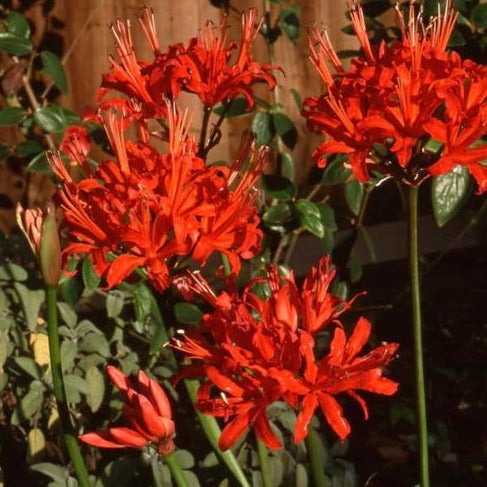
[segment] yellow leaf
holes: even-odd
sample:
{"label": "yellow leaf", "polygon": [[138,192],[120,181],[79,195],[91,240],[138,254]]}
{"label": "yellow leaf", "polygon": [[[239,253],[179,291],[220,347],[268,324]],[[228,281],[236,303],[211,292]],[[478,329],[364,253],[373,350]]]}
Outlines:
{"label": "yellow leaf", "polygon": [[49,369],[50,363],[49,344],[47,335],[40,333],[31,333],[29,340],[32,350],[35,362],[41,366],[47,366]]}
{"label": "yellow leaf", "polygon": [[29,464],[39,461],[44,451],[46,446],[45,439],[43,432],[38,428],[34,428],[29,432],[27,440],[28,445],[27,460]]}
{"label": "yellow leaf", "polygon": [[58,410],[56,405],[54,405],[51,410],[49,416],[47,426],[47,427],[50,432],[53,428],[57,427],[59,419],[59,415]]}

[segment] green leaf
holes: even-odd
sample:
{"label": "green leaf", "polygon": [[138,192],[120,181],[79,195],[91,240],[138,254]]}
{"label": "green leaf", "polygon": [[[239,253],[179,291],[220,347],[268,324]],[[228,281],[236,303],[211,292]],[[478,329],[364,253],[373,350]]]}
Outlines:
{"label": "green leaf", "polygon": [[335,217],[335,212],[329,205],[321,203],[315,203],[320,212],[321,219],[326,229],[327,230],[332,232],[337,230],[336,218]]}
{"label": "green leaf", "polygon": [[29,163],[25,169],[30,172],[34,172],[46,174],[53,174],[52,170],[46,157],[45,150],[35,156]]}
{"label": "green leaf", "polygon": [[101,279],[97,274],[94,269],[93,264],[90,258],[85,258],[83,262],[82,269],[82,277],[85,288],[87,291],[91,292],[95,291],[99,284]]}
{"label": "green leaf", "polygon": [[278,154],[278,161],[282,168],[284,175],[292,181],[294,181],[295,177],[295,163],[293,158],[291,154],[287,152]]}
{"label": "green leaf", "polygon": [[262,218],[265,223],[269,225],[281,225],[285,223],[291,219],[293,215],[291,207],[288,203],[279,203],[279,204],[269,207],[264,213]]}
{"label": "green leaf", "polygon": [[77,314],[72,306],[66,303],[62,302],[57,302],[57,306],[60,316],[62,320],[69,328],[74,329],[78,321]]}
{"label": "green leaf", "polygon": [[289,5],[291,6],[282,9],[279,15],[280,23],[282,29],[290,40],[294,42],[298,39],[299,35],[300,25],[300,5]]}
{"label": "green leaf", "polygon": [[103,334],[97,333],[89,333],[80,340],[80,345],[79,347],[82,352],[89,353],[97,353],[103,357],[109,358],[110,354],[110,348],[107,340]]}
{"label": "green leaf", "polygon": [[124,298],[123,294],[117,291],[111,291],[106,301],[106,308],[107,314],[109,318],[116,318],[121,312],[123,308],[124,304]]}
{"label": "green leaf", "polygon": [[69,475],[67,468],[56,465],[51,463],[43,462],[31,466],[30,469],[39,472],[53,480],[53,481],[58,482],[64,485]]}
{"label": "green leaf", "polygon": [[61,92],[66,93],[67,89],[67,80],[63,65],[58,57],[52,52],[47,50],[41,51],[41,58],[43,65],[43,72],[50,76],[55,85],[58,87]]}
{"label": "green leaf", "polygon": [[296,89],[292,88],[291,88],[290,92],[298,109],[301,110],[302,106],[302,99],[300,94]]}
{"label": "green leaf", "polygon": [[329,162],[325,168],[322,178],[322,184],[340,184],[344,183],[349,179],[352,174],[350,170],[344,167],[344,163],[347,159],[346,156],[341,155],[337,155]]}
{"label": "green leaf", "polygon": [[15,281],[26,281],[28,277],[26,270],[21,266],[10,262],[1,266],[0,267],[0,280]]}
{"label": "green leaf", "polygon": [[41,379],[41,371],[39,366],[31,357],[25,357],[19,356],[17,357],[12,357],[11,359],[14,364],[34,379]]}
{"label": "green leaf", "polygon": [[8,342],[4,332],[2,330],[0,333],[0,370],[3,370],[3,367],[6,361],[8,354]]}
{"label": "green leaf", "polygon": [[256,143],[260,146],[265,145],[269,145],[274,135],[274,128],[272,122],[272,117],[270,113],[264,112],[258,112],[255,116],[252,122],[251,127],[256,136]]}
{"label": "green leaf", "polygon": [[38,154],[43,151],[43,147],[36,141],[31,139],[20,143],[16,146],[16,150],[17,154],[21,157],[26,157]]}
{"label": "green leaf", "polygon": [[17,35],[26,39],[29,39],[30,35],[30,27],[28,22],[24,15],[19,12],[15,11],[11,11],[7,17],[7,27],[9,32]]}
{"label": "green leaf", "polygon": [[459,29],[455,29],[452,33],[449,39],[448,43],[448,47],[452,48],[453,47],[460,47],[466,45],[466,41],[463,35],[460,31]]}
{"label": "green leaf", "polygon": [[174,309],[175,316],[178,322],[186,324],[198,324],[202,317],[202,313],[200,309],[195,305],[191,303],[184,302],[180,302],[175,304]]}
{"label": "green leaf", "polygon": [[179,449],[174,452],[174,455],[179,465],[182,469],[191,469],[194,467],[195,463],[194,458],[191,452],[187,450],[181,449]]}
{"label": "green leaf", "polygon": [[232,100],[229,104],[220,103],[214,107],[213,112],[220,116],[222,115],[226,118],[236,117],[250,112],[248,112],[247,100],[244,98],[237,98]]}
{"label": "green leaf", "polygon": [[450,172],[433,178],[431,190],[432,203],[434,215],[437,223],[440,227],[444,225],[452,219],[458,212],[465,202],[469,194],[471,186],[471,178],[469,173],[465,166],[458,165]]}
{"label": "green leaf", "polygon": [[86,372],[85,378],[87,386],[87,392],[86,399],[89,406],[92,412],[96,412],[100,407],[103,401],[105,390],[105,386],[104,377],[97,367],[91,365]]}
{"label": "green leaf", "polygon": [[287,147],[292,150],[295,146],[297,141],[298,135],[297,131],[293,122],[288,116],[282,113],[276,113],[272,114],[274,127],[276,132]]}
{"label": "green leaf", "polygon": [[351,211],[356,215],[358,215],[364,195],[364,185],[354,178],[353,180],[348,183],[345,188],[345,195],[347,203]]}
{"label": "green leaf", "polygon": [[37,289],[33,290],[21,283],[15,281],[14,286],[21,302],[23,314],[24,314],[25,323],[30,331],[34,331],[36,327],[40,308],[45,298],[45,293],[43,289]]}
{"label": "green leaf", "polygon": [[4,159],[9,153],[10,152],[9,147],[8,145],[1,143],[0,144],[0,161]]}
{"label": "green leaf", "polygon": [[289,179],[282,176],[276,175],[265,175],[262,177],[262,181],[265,192],[269,195],[269,197],[281,200],[286,201],[290,200],[296,196],[297,190],[294,184]]}
{"label": "green leaf", "polygon": [[479,27],[483,28],[487,28],[487,4],[483,3],[485,4],[480,4],[475,6],[472,11],[471,18],[472,21]]}
{"label": "green leaf", "polygon": [[23,37],[17,34],[10,32],[0,32],[0,51],[4,51],[12,55],[21,56],[26,55],[31,53],[32,49],[32,44],[30,40]]}
{"label": "green leaf", "polygon": [[305,199],[300,199],[295,202],[294,208],[296,212],[300,222],[301,226],[319,238],[323,238],[325,234],[325,228],[321,220],[321,216],[319,208],[313,203]]}
{"label": "green leaf", "polygon": [[20,123],[26,114],[25,110],[19,107],[7,107],[0,110],[0,126],[16,125]]}
{"label": "green leaf", "polygon": [[36,413],[41,409],[44,397],[42,389],[38,388],[33,388],[31,387],[28,393],[21,399],[20,404],[20,409],[22,416],[26,419],[30,419]]}
{"label": "green leaf", "polygon": [[36,123],[40,126],[47,132],[61,132],[65,127],[65,120],[59,112],[55,107],[47,107],[43,108],[38,108],[34,113],[34,119]]}

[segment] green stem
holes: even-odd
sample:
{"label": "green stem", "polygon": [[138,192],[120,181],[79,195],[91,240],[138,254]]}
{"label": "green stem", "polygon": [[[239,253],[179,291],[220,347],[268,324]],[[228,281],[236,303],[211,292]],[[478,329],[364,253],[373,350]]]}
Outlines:
{"label": "green stem", "polygon": [[257,439],[256,441],[260,467],[263,487],[272,487],[272,483],[271,476],[269,460],[268,451],[265,445],[261,440]]}
{"label": "green stem", "polygon": [[171,473],[172,478],[178,487],[190,487],[185,475],[178,462],[174,452],[173,452],[163,456],[162,457],[169,469]]}
{"label": "green stem", "polygon": [[[218,443],[221,432],[218,424],[215,418],[204,414],[196,410],[196,414],[206,436],[214,450],[225,464],[241,487],[250,487],[250,485],[233,453],[229,450],[223,452],[219,447]],[[200,383],[194,379],[187,379],[183,381],[193,404],[195,404],[197,399],[197,391]]]}
{"label": "green stem", "polygon": [[413,186],[409,190],[409,255],[410,277],[413,318],[413,328],[415,370],[417,417],[420,462],[420,483],[421,487],[429,487],[429,473],[428,440],[426,402],[423,355],[424,357],[423,346],[422,331],[420,287],[418,253],[418,187]]}
{"label": "green stem", "polygon": [[310,460],[312,473],[315,487],[327,487],[327,479],[324,472],[324,466],[320,456],[320,447],[318,435],[315,429],[311,425],[308,429],[308,434],[305,440],[309,458]]}
{"label": "green stem", "polygon": [[65,444],[81,487],[90,487],[89,478],[79,446],[76,434],[72,425],[66,395],[62,369],[60,350],[58,327],[57,302],[57,286],[49,286],[47,289],[47,307],[49,348],[54,395],[56,400],[61,425],[61,429]]}

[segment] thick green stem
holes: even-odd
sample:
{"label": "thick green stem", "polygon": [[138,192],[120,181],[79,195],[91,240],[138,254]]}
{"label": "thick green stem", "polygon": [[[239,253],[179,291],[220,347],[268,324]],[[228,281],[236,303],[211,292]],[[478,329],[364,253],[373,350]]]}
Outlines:
{"label": "thick green stem", "polygon": [[[215,418],[210,416],[204,415],[196,409],[196,414],[206,436],[215,451],[233,475],[241,487],[250,487],[250,485],[233,453],[229,450],[223,452],[219,447],[218,443],[221,432],[218,424]],[[192,379],[186,379],[184,383],[193,404],[196,404],[197,392],[199,385],[199,381]]]}
{"label": "thick green stem", "polygon": [[57,302],[57,287],[50,285],[47,289],[47,309],[49,350],[54,394],[57,404],[63,438],[81,487],[90,487],[89,478],[79,446],[76,434],[72,425],[66,397],[61,360],[58,327]]}
{"label": "thick green stem", "polygon": [[414,351],[417,417],[420,463],[420,483],[421,487],[429,487],[429,473],[428,440],[426,402],[423,355],[422,323],[421,316],[421,304],[418,253],[418,187],[410,187],[409,192],[409,255],[411,296],[412,300],[413,322]]}
{"label": "thick green stem", "polygon": [[324,472],[324,464],[322,463],[319,448],[320,448],[319,441],[316,430],[310,426],[308,429],[308,434],[305,440],[309,458],[310,460],[312,473],[315,487],[327,487],[327,479]]}
{"label": "thick green stem", "polygon": [[263,487],[272,487],[272,482],[270,468],[268,452],[267,448],[261,440],[256,439],[258,455]]}
{"label": "thick green stem", "polygon": [[172,478],[178,487],[190,487],[185,475],[178,462],[174,452],[173,452],[163,456],[162,457],[169,469],[171,473]]}

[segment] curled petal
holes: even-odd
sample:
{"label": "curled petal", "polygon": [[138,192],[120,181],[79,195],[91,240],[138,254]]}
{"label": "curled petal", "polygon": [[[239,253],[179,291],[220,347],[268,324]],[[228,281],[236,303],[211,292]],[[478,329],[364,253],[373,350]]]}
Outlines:
{"label": "curled petal", "polygon": [[103,431],[101,432],[90,433],[84,434],[79,436],[79,440],[89,445],[102,448],[118,449],[127,447],[126,445],[117,443],[113,438],[108,431]]}
{"label": "curled petal", "polygon": [[335,431],[342,441],[350,434],[351,429],[349,423],[343,415],[343,410],[342,408],[333,396],[323,393],[318,393],[318,400],[322,411],[327,421],[333,430]]}
{"label": "curled petal", "polygon": [[303,403],[303,407],[297,417],[294,434],[294,442],[297,444],[304,440],[308,433],[308,426],[313,416],[314,412],[318,405],[318,401],[315,394],[309,394],[304,397]]}

